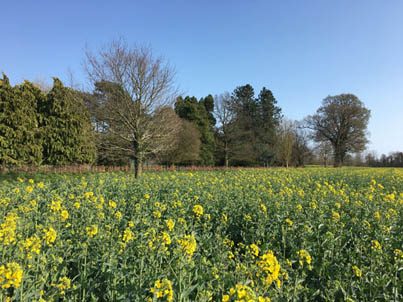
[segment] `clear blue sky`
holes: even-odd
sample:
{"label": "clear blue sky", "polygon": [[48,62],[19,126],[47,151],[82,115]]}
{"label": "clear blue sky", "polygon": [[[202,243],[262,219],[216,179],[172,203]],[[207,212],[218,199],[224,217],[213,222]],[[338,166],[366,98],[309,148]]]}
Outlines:
{"label": "clear blue sky", "polygon": [[346,93],[356,94],[372,112],[369,127],[371,144],[368,149],[377,150],[379,154],[403,149],[403,1],[399,0],[280,0],[274,1],[258,0],[202,0],[84,1],[31,1],[3,1],[0,8],[0,70],[8,75],[14,85],[24,80],[45,79],[50,82],[53,75],[67,82],[67,71],[70,67],[78,81],[85,81],[81,65],[86,44],[92,49],[96,49],[113,39],[123,35],[129,43],[150,44],[156,53],[168,59],[177,71],[177,81],[183,93],[199,97],[231,91],[236,87],[249,83],[255,88],[256,94],[264,86],[271,89],[285,115],[291,119],[301,119],[309,114],[313,114],[325,96]]}

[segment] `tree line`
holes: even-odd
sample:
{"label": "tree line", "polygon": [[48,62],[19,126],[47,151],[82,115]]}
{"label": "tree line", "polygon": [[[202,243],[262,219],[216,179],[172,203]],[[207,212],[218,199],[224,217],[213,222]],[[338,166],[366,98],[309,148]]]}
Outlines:
{"label": "tree line", "polygon": [[134,165],[136,176],[140,175],[144,162],[149,161],[169,165],[232,166],[302,166],[316,153],[310,142],[315,141],[322,151],[332,157],[335,166],[341,166],[350,153],[363,151],[368,140],[366,133],[370,112],[358,98],[350,93],[325,98],[316,113],[298,122],[288,120],[284,117],[276,99],[270,89],[263,87],[257,95],[250,84],[236,87],[233,91],[201,98],[180,95],[175,84],[174,71],[163,58],[154,56],[151,49],[146,47],[129,47],[124,40],[116,40],[96,52],[86,51],[86,71],[92,87],[89,91],[80,91],[67,87],[55,77],[53,86],[48,92],[28,81],[13,87],[4,73],[0,85],[0,161],[1,165],[41,164],[58,165],[92,163],[108,165],[121,165],[130,163]]}
{"label": "tree line", "polygon": [[49,92],[45,93],[36,85],[29,81],[25,81],[19,85],[11,86],[7,77],[4,73],[0,83],[0,162],[3,168],[7,165],[16,165],[29,164],[38,165],[42,164],[57,165],[64,165],[72,163],[90,163],[96,160],[97,150],[93,130],[88,113],[79,92],[64,86],[59,79],[54,78],[53,86]]}

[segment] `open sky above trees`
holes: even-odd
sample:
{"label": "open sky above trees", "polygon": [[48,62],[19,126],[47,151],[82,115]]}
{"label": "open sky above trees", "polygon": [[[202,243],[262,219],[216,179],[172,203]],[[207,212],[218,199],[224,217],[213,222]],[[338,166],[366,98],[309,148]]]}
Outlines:
{"label": "open sky above trees", "polygon": [[82,85],[86,79],[82,67],[85,45],[94,50],[114,38],[124,36],[129,43],[150,44],[157,55],[163,55],[177,70],[176,80],[185,95],[193,95],[199,98],[222,93],[226,91],[232,92],[235,87],[249,83],[258,91],[265,85],[273,92],[284,115],[291,119],[300,119],[314,112],[328,95],[352,93],[358,96],[372,112],[368,129],[371,134],[369,149],[375,150],[380,154],[403,149],[403,55],[403,2],[397,0],[385,1],[262,1],[184,1],[88,1],[70,1],[62,3],[55,1],[8,1],[2,4],[0,19],[4,29],[0,44],[0,70],[6,73],[13,85],[18,84],[25,79],[52,83],[52,76],[58,77],[68,85],[70,80],[70,69],[76,83]]}

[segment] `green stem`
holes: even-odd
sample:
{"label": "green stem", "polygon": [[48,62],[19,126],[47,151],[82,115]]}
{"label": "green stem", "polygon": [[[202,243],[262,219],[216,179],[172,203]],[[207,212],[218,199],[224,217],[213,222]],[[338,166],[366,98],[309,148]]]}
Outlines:
{"label": "green stem", "polygon": [[86,289],[83,283],[84,283],[84,280],[86,280],[86,275],[87,259],[87,247],[85,247],[85,252],[84,250],[85,255],[84,260],[84,268],[83,277],[81,281],[81,285],[83,289],[82,294],[82,301],[85,302],[86,293]]}

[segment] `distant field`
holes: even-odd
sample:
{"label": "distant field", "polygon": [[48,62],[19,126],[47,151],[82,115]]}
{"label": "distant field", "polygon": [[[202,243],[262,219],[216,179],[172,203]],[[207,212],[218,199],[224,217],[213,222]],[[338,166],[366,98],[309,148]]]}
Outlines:
{"label": "distant field", "polygon": [[145,173],[138,181],[129,173],[112,173],[29,176],[15,180],[10,178],[0,181],[0,238],[1,246],[0,281],[0,301],[271,301],[403,301],[403,169],[384,169],[354,168],[326,169],[315,167],[302,169],[255,169],[215,171]]}

